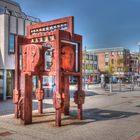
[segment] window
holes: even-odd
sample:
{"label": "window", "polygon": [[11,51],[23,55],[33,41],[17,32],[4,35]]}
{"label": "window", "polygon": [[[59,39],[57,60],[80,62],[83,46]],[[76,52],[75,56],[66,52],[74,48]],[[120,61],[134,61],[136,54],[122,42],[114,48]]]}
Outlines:
{"label": "window", "polygon": [[89,56],[90,55],[86,54],[86,60],[89,60]]}
{"label": "window", "polygon": [[85,65],[86,64],[82,64],[82,68],[84,69]]}
{"label": "window", "polygon": [[93,64],[90,64],[90,69],[93,70]]}
{"label": "window", "polygon": [[113,66],[112,69],[113,73],[115,70],[115,68]]}
{"label": "window", "polygon": [[90,60],[93,60],[93,55],[90,55]]}
{"label": "window", "polygon": [[123,68],[122,67],[120,68],[121,72],[123,72]]}
{"label": "window", "polygon": [[15,46],[14,48],[15,42],[15,35],[12,33],[10,33],[9,41],[9,45],[8,52],[9,54],[13,54],[15,51]]}
{"label": "window", "polygon": [[114,64],[114,59],[113,60],[112,58],[111,63]]}
{"label": "window", "polygon": [[25,37],[25,29],[26,31],[25,24],[25,20],[23,20],[23,34]]}
{"label": "window", "polygon": [[94,69],[97,70],[97,64],[94,64]]}
{"label": "window", "polygon": [[108,65],[108,62],[105,62],[105,65]]}
{"label": "window", "polygon": [[111,55],[114,56],[114,52],[112,50]]}
{"label": "window", "polygon": [[[48,49],[45,53],[45,69],[46,71],[50,71],[52,64],[52,57],[53,53],[51,49],[50,52]],[[51,47],[52,47],[52,46],[51,45]]]}
{"label": "window", "polygon": [[117,54],[120,55],[120,52],[118,50]]}
{"label": "window", "polygon": [[117,68],[117,70],[119,73],[121,69],[119,68]]}
{"label": "window", "polygon": [[118,51],[117,54],[119,55],[123,55],[123,51]]}
{"label": "window", "polygon": [[108,58],[108,54],[105,54],[105,58]]}
{"label": "window", "polygon": [[97,56],[94,56],[94,61],[97,61]]}

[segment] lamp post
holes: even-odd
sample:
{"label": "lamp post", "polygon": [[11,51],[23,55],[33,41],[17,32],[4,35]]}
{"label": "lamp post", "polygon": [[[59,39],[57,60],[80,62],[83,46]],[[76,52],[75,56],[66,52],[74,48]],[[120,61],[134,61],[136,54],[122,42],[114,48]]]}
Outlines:
{"label": "lamp post", "polygon": [[138,44],[139,48],[138,59],[138,74],[140,74],[140,41]]}
{"label": "lamp post", "polygon": [[85,88],[86,76],[86,47],[85,45],[84,54],[84,90]]}

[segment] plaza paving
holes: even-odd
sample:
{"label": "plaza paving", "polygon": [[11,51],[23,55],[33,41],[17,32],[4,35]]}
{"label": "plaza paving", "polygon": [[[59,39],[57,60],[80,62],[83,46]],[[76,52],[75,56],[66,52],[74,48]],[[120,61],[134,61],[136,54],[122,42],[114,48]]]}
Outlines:
{"label": "plaza paving", "polygon": [[136,87],[134,91],[127,90],[122,92],[116,92],[110,93],[97,87],[95,88],[90,88],[90,90],[86,92],[86,98],[84,106],[84,120],[80,121],[76,119],[76,113],[77,107],[74,103],[72,97],[71,100],[70,116],[62,116],[62,127],[58,128],[54,127],[54,110],[52,104],[52,100],[47,98],[44,102],[44,114],[40,115],[36,112],[37,103],[34,99],[33,104],[33,124],[25,126],[21,125],[20,124],[19,120],[14,119],[13,112],[13,105],[11,99],[6,102],[0,102],[0,140],[133,140],[140,139],[140,88]]}

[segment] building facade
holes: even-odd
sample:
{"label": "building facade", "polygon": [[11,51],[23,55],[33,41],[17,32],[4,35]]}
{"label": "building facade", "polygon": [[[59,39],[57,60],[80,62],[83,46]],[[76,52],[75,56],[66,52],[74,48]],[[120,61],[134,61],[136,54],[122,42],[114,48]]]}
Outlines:
{"label": "building facade", "polygon": [[14,47],[15,39],[15,35],[19,35],[24,36],[26,35],[26,27],[31,24],[36,23],[41,21],[37,18],[32,17],[27,15],[23,12],[22,11],[19,4],[13,1],[9,0],[0,0],[0,99],[6,100],[7,97],[11,97],[12,96],[12,92],[14,85],[14,78],[15,60],[15,45]]}
{"label": "building facade", "polygon": [[130,51],[128,49],[122,48],[105,48],[103,49],[96,49],[93,51],[97,54],[98,58],[98,65],[100,73],[104,73],[113,75],[118,76],[122,76],[122,77],[126,75],[126,77],[129,73],[130,67]]}
{"label": "building facade", "polygon": [[130,74],[134,76],[140,75],[139,74],[139,60],[138,57],[139,59],[139,54],[138,53],[130,52]]}
{"label": "building facade", "polygon": [[98,57],[95,53],[94,54],[92,50],[90,51],[91,50],[86,50],[84,51],[83,52],[83,58],[82,65],[83,69],[82,67],[83,71],[83,77],[85,81],[86,82],[90,81],[88,82],[93,83],[98,82],[99,78],[98,63]]}

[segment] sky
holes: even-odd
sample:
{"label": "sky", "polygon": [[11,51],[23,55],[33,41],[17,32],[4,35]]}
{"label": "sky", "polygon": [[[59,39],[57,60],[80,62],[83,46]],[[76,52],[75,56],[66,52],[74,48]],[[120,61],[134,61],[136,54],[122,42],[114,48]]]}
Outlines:
{"label": "sky", "polygon": [[31,16],[37,17],[41,19],[41,21],[46,21],[64,17],[69,16],[74,16],[75,18],[75,33],[80,34],[83,36],[83,49],[86,45],[87,49],[109,48],[118,47],[122,47],[130,49],[132,51],[138,51],[138,42],[140,42],[140,0],[13,0],[20,4],[22,11]]}

